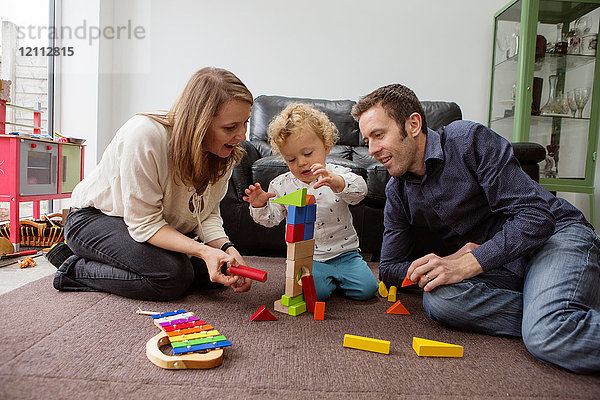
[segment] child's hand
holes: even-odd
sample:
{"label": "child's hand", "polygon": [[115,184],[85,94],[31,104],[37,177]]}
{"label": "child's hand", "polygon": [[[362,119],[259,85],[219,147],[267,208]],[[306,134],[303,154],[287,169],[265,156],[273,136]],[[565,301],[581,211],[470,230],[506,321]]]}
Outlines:
{"label": "child's hand", "polygon": [[276,197],[276,194],[263,191],[259,183],[255,183],[254,185],[250,185],[245,191],[247,196],[243,196],[243,200],[248,202],[255,208],[260,208],[265,207],[267,203],[269,198]]}
{"label": "child's hand", "polygon": [[311,166],[311,168],[313,175],[318,175],[321,179],[314,185],[314,189],[324,186],[328,186],[335,192],[339,193],[345,188],[346,184],[345,180],[339,175],[329,172],[322,164],[316,163]]}

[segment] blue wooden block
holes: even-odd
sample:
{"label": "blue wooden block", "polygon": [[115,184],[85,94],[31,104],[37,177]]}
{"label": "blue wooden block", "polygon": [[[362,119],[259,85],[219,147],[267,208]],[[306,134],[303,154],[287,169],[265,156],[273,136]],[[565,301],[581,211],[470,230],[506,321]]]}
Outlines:
{"label": "blue wooden block", "polygon": [[168,312],[151,316],[152,318],[153,319],[157,319],[172,316],[179,314],[186,313],[186,311],[184,310],[178,310],[176,311]]}
{"label": "blue wooden block", "polygon": [[173,354],[183,354],[192,352],[209,350],[217,348],[227,347],[228,346],[232,346],[231,342],[227,340],[223,341],[220,341],[212,343],[202,344],[183,347],[173,347]]}
{"label": "blue wooden block", "polygon": [[306,209],[305,216],[305,223],[314,223],[316,220],[316,216],[317,208],[316,204],[311,204],[304,207]]}
{"label": "blue wooden block", "polygon": [[287,224],[294,225],[303,224],[305,220],[306,211],[306,207],[288,206],[287,215]]}
{"label": "blue wooden block", "polygon": [[304,225],[304,229],[303,240],[308,240],[313,239],[314,235],[314,223],[305,223]]}

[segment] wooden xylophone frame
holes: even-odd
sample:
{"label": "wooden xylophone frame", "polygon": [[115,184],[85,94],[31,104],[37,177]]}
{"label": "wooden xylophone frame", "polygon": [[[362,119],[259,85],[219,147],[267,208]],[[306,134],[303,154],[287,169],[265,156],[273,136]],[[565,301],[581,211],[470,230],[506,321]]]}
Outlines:
{"label": "wooden xylophone frame", "polygon": [[160,348],[171,344],[168,335],[155,320],[155,325],[162,331],[150,339],[146,344],[146,354],[148,359],[157,366],[164,369],[208,369],[216,367],[222,363],[223,355],[223,349],[216,349],[210,350],[204,353],[191,353],[179,355],[167,355]]}

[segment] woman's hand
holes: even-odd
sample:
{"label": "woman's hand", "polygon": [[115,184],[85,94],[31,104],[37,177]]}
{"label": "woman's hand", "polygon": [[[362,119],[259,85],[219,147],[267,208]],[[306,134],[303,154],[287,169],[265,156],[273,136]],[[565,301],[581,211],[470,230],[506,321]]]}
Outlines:
{"label": "woman's hand", "polygon": [[326,169],[326,167],[319,163],[316,163],[311,166],[311,168],[313,175],[317,175],[321,179],[314,185],[314,189],[324,186],[329,186],[334,192],[338,193],[344,190],[346,183],[344,179],[339,175],[331,172]]}
{"label": "woman's hand", "polygon": [[231,263],[237,266],[237,262],[234,257],[219,249],[217,249],[207,245],[203,245],[203,248],[199,257],[205,261],[209,275],[210,281],[220,283],[226,286],[232,286],[237,282],[238,278],[237,276],[226,276],[221,271],[221,265]]}
{"label": "woman's hand", "polygon": [[267,205],[268,199],[271,198],[276,197],[276,194],[272,193],[265,192],[261,187],[260,183],[255,183],[254,185],[250,185],[247,189],[245,189],[246,196],[243,196],[243,200],[248,202],[255,208],[261,208]]}
{"label": "woman's hand", "polygon": [[[250,290],[252,284],[252,280],[244,277],[238,277],[235,283],[231,285],[232,289],[236,292],[245,292]],[[235,265],[247,265],[244,260],[240,253],[233,247],[229,247],[226,251],[226,253],[232,256],[235,260]]]}

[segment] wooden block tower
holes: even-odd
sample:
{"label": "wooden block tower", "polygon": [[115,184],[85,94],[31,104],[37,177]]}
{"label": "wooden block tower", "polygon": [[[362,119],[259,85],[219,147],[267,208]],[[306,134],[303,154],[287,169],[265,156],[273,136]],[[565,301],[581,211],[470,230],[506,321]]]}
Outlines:
{"label": "wooden block tower", "polygon": [[[314,226],[316,219],[316,202],[314,196],[306,194],[308,189],[304,188],[272,201],[276,203],[288,205],[287,214],[286,239],[287,249],[285,281],[285,292],[280,300],[275,301],[274,307],[276,311],[296,316],[308,311],[313,312],[316,297],[312,275],[312,269],[314,250]],[[303,287],[307,285],[311,287]]]}

